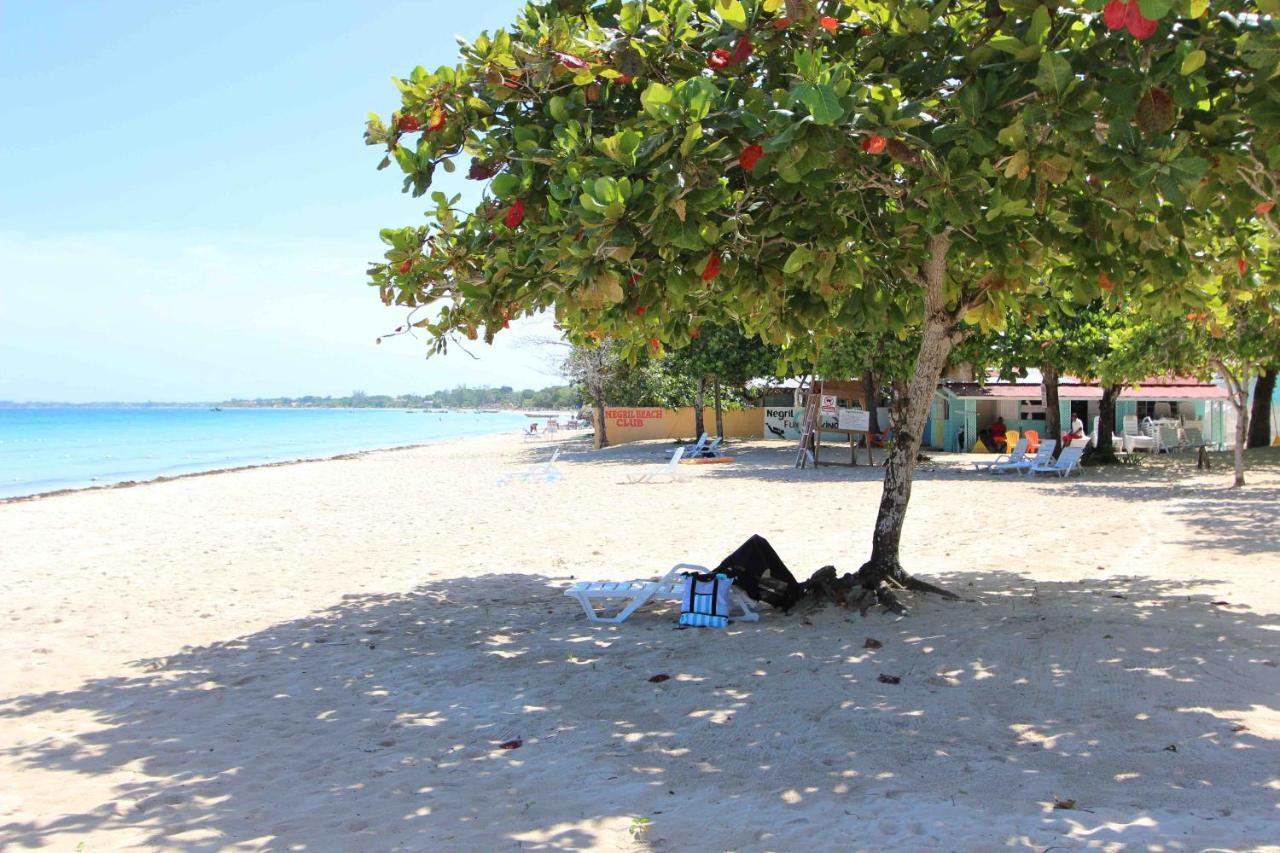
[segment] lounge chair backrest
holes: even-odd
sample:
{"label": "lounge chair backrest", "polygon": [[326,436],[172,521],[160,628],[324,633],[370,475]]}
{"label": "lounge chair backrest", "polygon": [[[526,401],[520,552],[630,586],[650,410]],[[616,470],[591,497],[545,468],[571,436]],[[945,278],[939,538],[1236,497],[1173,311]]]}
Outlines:
{"label": "lounge chair backrest", "polygon": [[1138,420],[1136,415],[1127,415],[1123,417],[1123,435],[1141,435],[1138,425]]}
{"label": "lounge chair backrest", "polygon": [[1057,440],[1048,439],[1040,443],[1039,448],[1035,453],[1033,460],[1033,465],[1046,465],[1051,464],[1054,451],[1057,445]]}
{"label": "lounge chair backrest", "polygon": [[1197,447],[1205,443],[1200,428],[1195,426],[1185,427],[1185,435],[1186,443],[1190,446]]}
{"label": "lounge chair backrest", "polygon": [[1180,441],[1177,429],[1173,427],[1164,425],[1160,425],[1158,429],[1158,434],[1159,444],[1164,447],[1176,447],[1180,445]]}
{"label": "lounge chair backrest", "polygon": [[667,466],[673,469],[677,467],[684,456],[685,451],[685,447],[677,447],[674,452]]}
{"label": "lounge chair backrest", "polygon": [[1077,465],[1083,454],[1085,448],[1072,446],[1064,449],[1054,465],[1055,468],[1060,470],[1069,469]]}
{"label": "lounge chair backrest", "polygon": [[1015,443],[1010,454],[1010,461],[1019,461],[1023,459],[1027,451],[1028,441],[1026,438],[1019,438]]}

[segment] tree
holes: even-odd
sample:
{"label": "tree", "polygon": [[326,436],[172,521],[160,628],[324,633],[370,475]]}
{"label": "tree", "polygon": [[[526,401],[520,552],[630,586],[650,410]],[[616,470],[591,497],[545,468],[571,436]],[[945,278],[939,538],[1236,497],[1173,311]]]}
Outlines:
{"label": "tree", "polygon": [[619,357],[613,341],[605,341],[593,346],[572,345],[561,367],[563,374],[582,387],[586,397],[592,404],[595,416],[593,445],[597,450],[608,446],[605,413],[607,384],[619,367]]}
{"label": "tree", "polygon": [[1100,17],[1101,0],[1074,6],[850,2],[755,0],[562,1],[525,9],[513,28],[463,44],[460,64],[400,79],[401,105],[388,123],[371,117],[365,135],[404,171],[407,191],[427,193],[435,171],[469,155],[469,176],[489,181],[489,195],[470,213],[437,191],[429,225],[381,232],[389,250],[369,272],[385,303],[410,307],[444,301],[438,316],[424,323],[440,351],[453,335],[491,339],[514,316],[550,309],[575,343],[612,337],[623,354],[684,347],[695,327],[726,322],[788,349],[866,329],[914,330],[919,342],[909,380],[895,397],[894,433],[870,557],[857,574],[864,589],[891,607],[902,607],[887,584],[940,591],[907,575],[897,556],[923,427],[943,364],[971,327],[994,329],[1009,308],[1040,292],[1046,263],[1074,273],[1072,297],[1085,302],[1099,295],[1098,269],[1121,281],[1131,302],[1161,317],[1196,303],[1206,257],[1200,235],[1218,225],[1218,213],[1198,204],[1196,193],[1239,186],[1242,150],[1271,153],[1278,120],[1267,79],[1274,65],[1275,25],[1249,0],[1218,2],[1209,17],[1204,0],[1141,0],[1151,21],[1118,0]]}
{"label": "tree", "polygon": [[1271,425],[1273,400],[1276,386],[1277,368],[1273,362],[1271,366],[1266,367],[1258,376],[1254,386],[1252,408],[1250,414],[1247,448],[1269,447],[1271,443]]}
{"label": "tree", "polygon": [[780,356],[779,347],[764,344],[758,336],[744,334],[734,326],[709,325],[699,328],[688,345],[676,351],[666,359],[670,372],[690,378],[698,384],[695,399],[695,430],[700,436],[703,431],[703,411],[705,388],[709,381],[712,386],[714,402],[717,434],[723,436],[723,427],[721,383],[727,383],[740,393],[751,379],[774,376],[776,372]]}

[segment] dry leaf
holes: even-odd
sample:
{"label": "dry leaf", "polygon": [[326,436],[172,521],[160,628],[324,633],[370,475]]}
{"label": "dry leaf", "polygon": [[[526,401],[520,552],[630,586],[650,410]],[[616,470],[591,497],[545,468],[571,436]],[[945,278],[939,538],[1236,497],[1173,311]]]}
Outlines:
{"label": "dry leaf", "polygon": [[1053,803],[1053,809],[1074,809],[1076,806],[1076,800],[1069,798],[1061,798],[1055,797]]}
{"label": "dry leaf", "polygon": [[865,639],[863,648],[868,649],[879,649],[883,647],[883,643],[873,638],[869,637]]}
{"label": "dry leaf", "polygon": [[501,749],[507,749],[507,750],[520,748],[523,744],[522,738],[516,738],[502,743],[499,747]]}
{"label": "dry leaf", "polygon": [[902,681],[899,676],[883,674],[883,673],[878,676],[878,682],[889,684],[898,684]]}
{"label": "dry leaf", "polygon": [[670,679],[670,676],[667,674],[656,674],[648,679],[649,682],[654,683],[660,683]]}

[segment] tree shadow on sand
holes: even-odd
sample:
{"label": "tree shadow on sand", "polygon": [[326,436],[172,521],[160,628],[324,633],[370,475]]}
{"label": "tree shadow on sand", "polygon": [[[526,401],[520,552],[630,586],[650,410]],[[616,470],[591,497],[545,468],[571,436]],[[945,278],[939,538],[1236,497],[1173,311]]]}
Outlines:
{"label": "tree shadow on sand", "polygon": [[[1278,742],[1235,723],[1240,715],[1277,707],[1280,684],[1273,619],[1182,592],[1185,586],[1140,577],[1039,585],[1016,573],[955,573],[945,580],[971,600],[956,604],[923,597],[913,618],[863,617],[837,608],[778,614],[722,631],[675,630],[672,607],[649,605],[623,626],[592,625],[561,591],[566,579],[503,573],[441,581],[403,595],[351,596],[330,609],[237,639],[136,663],[135,674],[89,681],[76,690],[18,696],[0,703],[0,718],[22,718],[46,731],[80,731],[7,747],[8,759],[29,768],[88,776],[111,774],[112,799],[63,816],[0,825],[0,842],[14,848],[66,842],[72,833],[121,831],[146,844],[207,851],[249,841],[276,849],[429,849],[576,848],[615,841],[635,816],[651,819],[648,841],[731,849],[794,848],[819,844],[932,847],[985,843],[1047,845],[1066,838],[1134,845],[1178,837],[1187,843],[1256,843],[1276,838]],[[1054,796],[1077,799],[1076,810],[1053,810]],[[900,685],[880,683],[881,672],[901,676]],[[884,643],[880,650],[862,647],[867,635]]]}

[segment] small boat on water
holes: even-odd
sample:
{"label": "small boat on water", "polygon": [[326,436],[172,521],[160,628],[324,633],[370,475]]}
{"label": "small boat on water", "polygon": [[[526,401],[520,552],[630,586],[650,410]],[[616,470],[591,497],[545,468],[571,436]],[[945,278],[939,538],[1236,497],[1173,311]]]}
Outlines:
{"label": "small boat on water", "polygon": [[212,407],[209,411],[215,412],[219,412],[223,411],[222,407]]}

